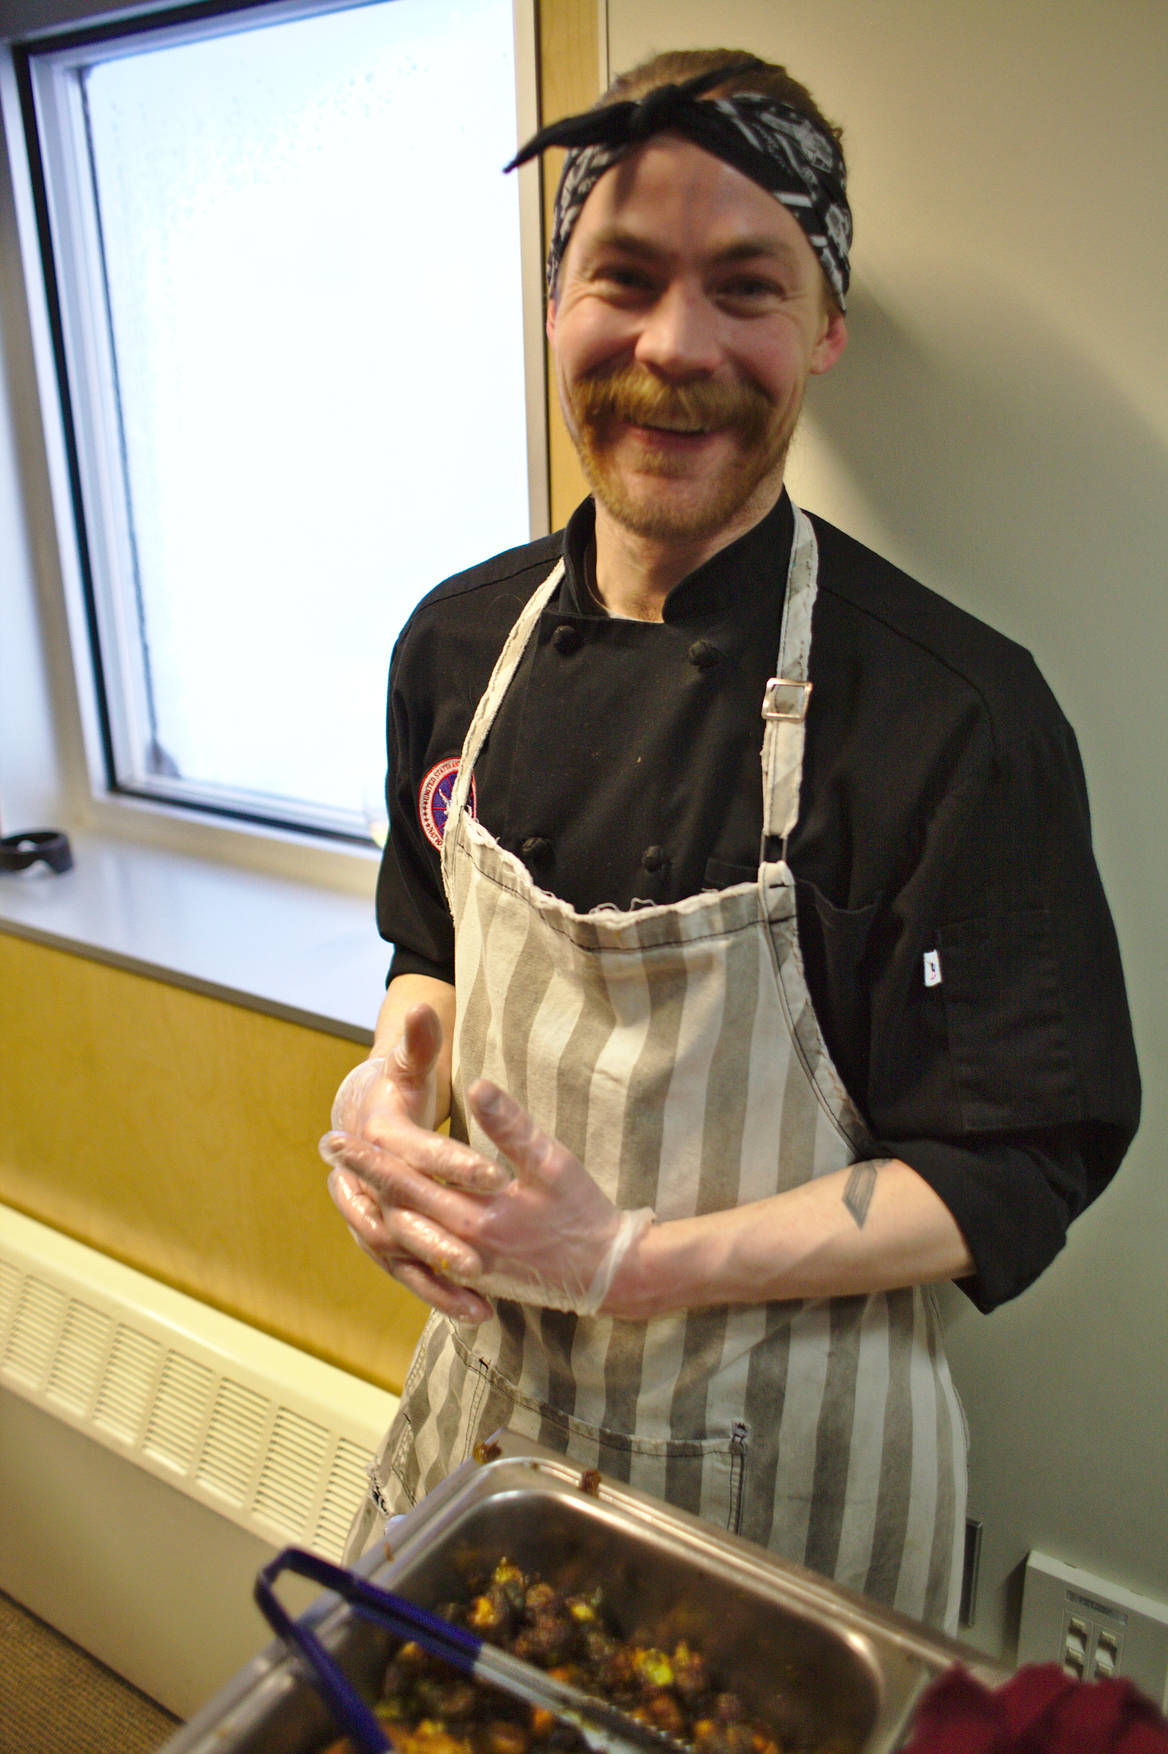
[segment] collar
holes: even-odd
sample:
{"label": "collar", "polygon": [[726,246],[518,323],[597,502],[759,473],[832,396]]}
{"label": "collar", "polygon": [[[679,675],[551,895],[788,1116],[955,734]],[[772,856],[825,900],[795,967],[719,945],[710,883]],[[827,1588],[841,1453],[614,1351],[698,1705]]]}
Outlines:
{"label": "collar", "polygon": [[[670,592],[664,606],[664,622],[682,626],[698,624],[708,634],[718,625],[734,627],[751,608],[772,611],[777,590],[781,598],[794,531],[794,513],[785,488],[775,506],[761,521],[680,581]],[[575,509],[564,531],[565,574],[556,605],[560,612],[585,617],[606,617],[591,588],[595,575],[595,506],[591,496]]]}

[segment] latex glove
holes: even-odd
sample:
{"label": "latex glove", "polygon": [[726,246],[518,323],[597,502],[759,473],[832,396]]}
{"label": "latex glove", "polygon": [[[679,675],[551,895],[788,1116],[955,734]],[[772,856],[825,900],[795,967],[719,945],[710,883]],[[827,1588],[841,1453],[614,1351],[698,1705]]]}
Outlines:
{"label": "latex glove", "polygon": [[[479,1259],[440,1224],[429,1209],[446,1182],[481,1193],[496,1190],[509,1181],[507,1170],[434,1130],[436,1068],[442,1044],[441,1024],[430,1006],[422,1004],[408,1012],[400,1041],[389,1056],[370,1059],[353,1068],[339,1087],[332,1109],[333,1130],[320,1141],[320,1154],[330,1166],[329,1193],[358,1245],[383,1269],[417,1295],[456,1320],[477,1323],[489,1318],[491,1306],[485,1298],[460,1286],[452,1275],[476,1272]],[[377,1184],[364,1179],[363,1170],[376,1165]]]}
{"label": "latex glove", "polygon": [[[408,1284],[400,1265],[400,1251],[405,1250],[448,1286],[459,1285],[480,1300],[497,1297],[585,1314],[598,1312],[631,1246],[652,1221],[652,1211],[623,1212],[611,1202],[573,1153],[539,1129],[521,1107],[494,1085],[482,1080],[468,1092],[468,1106],[485,1134],[515,1169],[513,1176],[466,1146],[451,1147],[437,1168],[421,1174],[373,1143],[344,1134],[326,1135],[321,1153],[338,1166],[342,1193],[351,1181],[379,1209],[376,1221],[362,1211],[353,1226],[360,1242]],[[446,1303],[429,1294],[428,1301],[455,1314]],[[486,1319],[472,1313],[455,1315],[462,1320]],[[492,1174],[505,1185],[488,1187]]]}
{"label": "latex glove", "polygon": [[438,1016],[430,1005],[418,1004],[406,1014],[402,1035],[389,1057],[372,1057],[354,1067],[341,1083],[334,1099],[330,1118],[333,1129],[377,1140],[382,1122],[406,1119],[431,1132],[435,1126],[437,1068],[442,1046],[442,1031]]}
{"label": "latex glove", "polygon": [[483,1294],[589,1315],[601,1309],[616,1274],[631,1247],[653,1221],[652,1210],[622,1211],[611,1202],[575,1155],[541,1130],[518,1104],[494,1084],[481,1079],[468,1093],[468,1106],[482,1129],[515,1169],[515,1179],[499,1193],[481,1200],[474,1230],[464,1234],[481,1258],[483,1271],[470,1282]]}

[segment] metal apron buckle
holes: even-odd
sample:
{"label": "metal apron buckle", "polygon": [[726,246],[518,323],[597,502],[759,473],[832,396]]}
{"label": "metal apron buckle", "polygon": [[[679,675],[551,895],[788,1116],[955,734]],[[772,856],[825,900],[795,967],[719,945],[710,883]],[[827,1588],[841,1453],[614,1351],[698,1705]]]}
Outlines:
{"label": "metal apron buckle", "polygon": [[761,711],[764,718],[798,723],[805,719],[812,687],[810,682],[774,677],[767,682]]}

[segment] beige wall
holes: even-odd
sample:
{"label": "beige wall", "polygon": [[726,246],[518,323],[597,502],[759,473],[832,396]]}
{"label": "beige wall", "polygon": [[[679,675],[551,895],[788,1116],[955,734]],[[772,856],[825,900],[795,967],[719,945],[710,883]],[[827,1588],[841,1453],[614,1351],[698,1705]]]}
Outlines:
{"label": "beige wall", "polygon": [[1168,802],[1164,655],[1168,650],[1168,222],[1168,10],[1157,0],[726,0],[712,26],[707,0],[609,0],[609,45],[615,71],[653,49],[721,43],[784,59],[845,129],[857,226],[850,348],[832,376],[814,385],[790,480],[796,495],[1032,648],[1080,735],[1093,804],[1098,853],[1123,943],[1146,1085],[1145,1125],[1119,1181],[1077,1227],[1061,1259],[1029,1294],[986,1321],[953,1296],[952,1354],[972,1426],[973,1511],[985,1520],[982,1609],[974,1634],[991,1646],[1012,1636],[1020,1565],[1033,1545],[1168,1601],[1168,1191],[1164,1052],[1168,1044],[1163,883]]}

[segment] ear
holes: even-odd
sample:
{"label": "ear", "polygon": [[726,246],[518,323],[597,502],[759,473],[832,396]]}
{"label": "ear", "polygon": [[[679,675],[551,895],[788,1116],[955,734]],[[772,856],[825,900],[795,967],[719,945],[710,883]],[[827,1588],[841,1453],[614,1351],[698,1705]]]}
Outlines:
{"label": "ear", "polygon": [[809,373],[819,375],[830,370],[842,353],[847,343],[847,331],[845,317],[833,305],[827,312],[823,331],[812,352],[809,364]]}
{"label": "ear", "polygon": [[546,335],[549,343],[554,347],[557,310],[557,302],[554,296],[549,297],[545,326]]}

